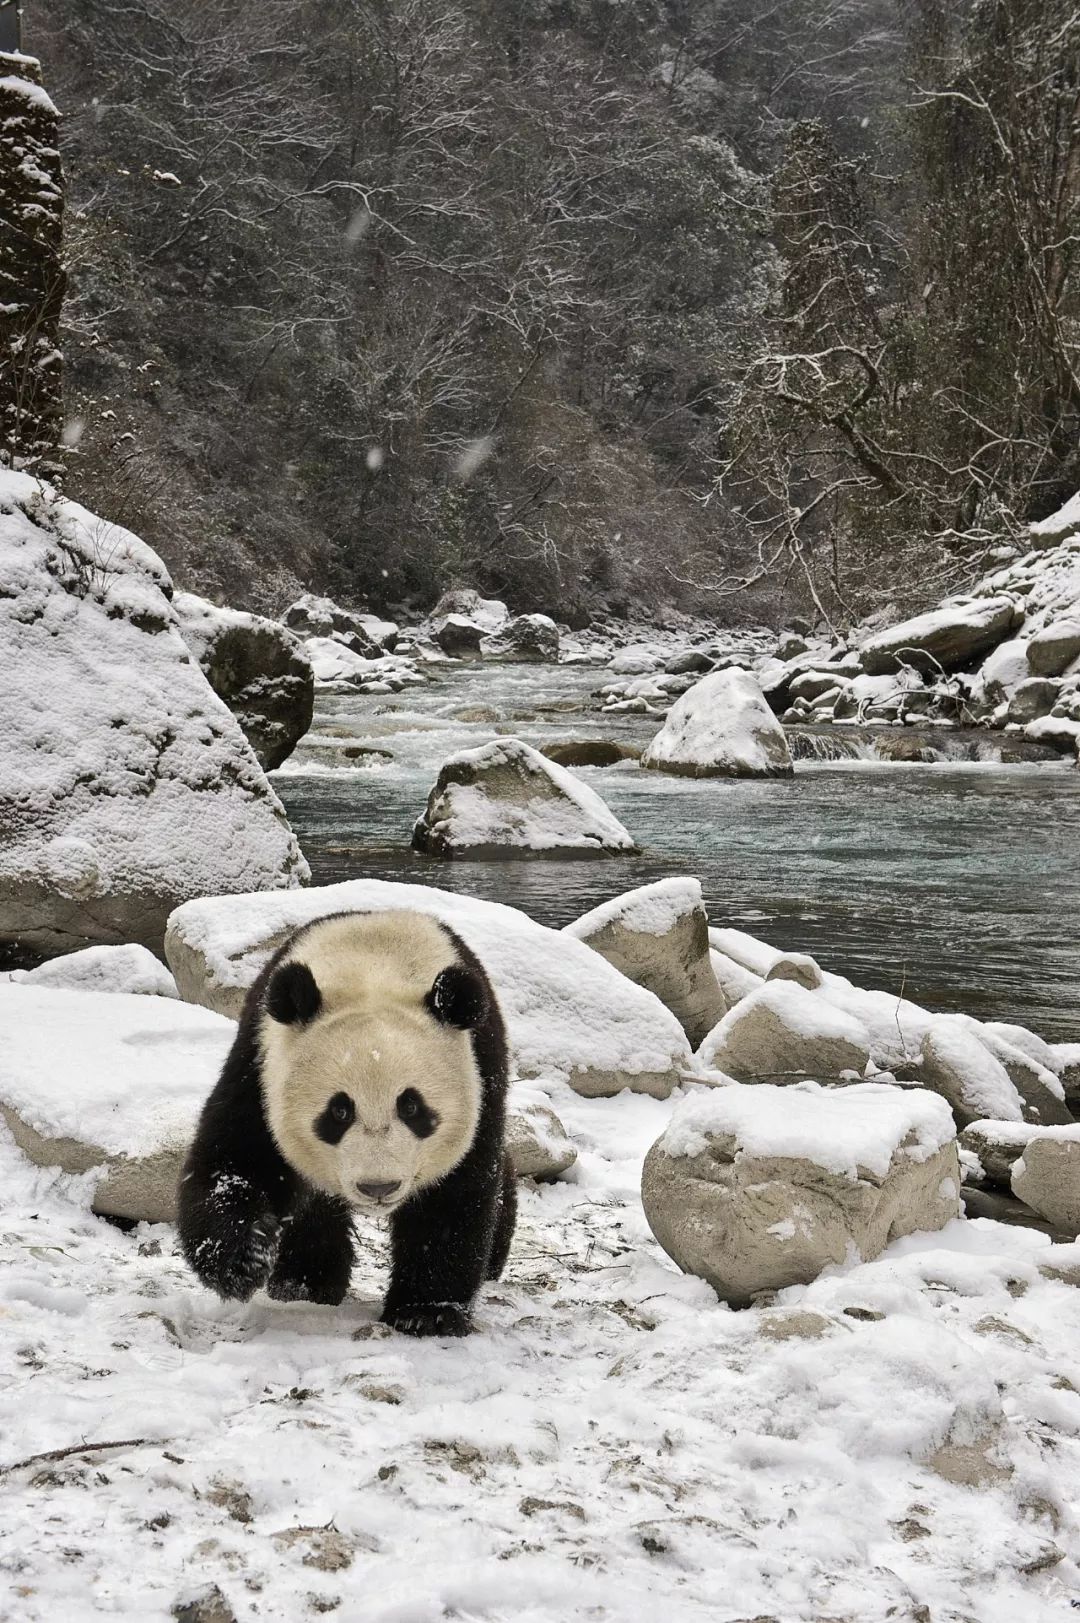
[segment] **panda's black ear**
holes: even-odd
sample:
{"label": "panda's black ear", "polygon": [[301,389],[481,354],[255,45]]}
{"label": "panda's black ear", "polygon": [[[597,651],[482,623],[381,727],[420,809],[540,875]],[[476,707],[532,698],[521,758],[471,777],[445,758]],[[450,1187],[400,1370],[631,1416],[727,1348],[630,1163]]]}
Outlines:
{"label": "panda's black ear", "polygon": [[267,1011],[273,1020],[286,1025],[302,1025],[310,1023],[319,1012],[322,1002],[321,994],[310,968],[301,962],[291,961],[281,966],[273,973],[268,984],[265,999]]}
{"label": "panda's black ear", "polygon": [[437,1021],[465,1030],[472,1029],[480,1024],[488,1011],[488,996],[486,986],[480,977],[463,965],[455,963],[450,965],[439,973],[425,1001],[426,1005]]}

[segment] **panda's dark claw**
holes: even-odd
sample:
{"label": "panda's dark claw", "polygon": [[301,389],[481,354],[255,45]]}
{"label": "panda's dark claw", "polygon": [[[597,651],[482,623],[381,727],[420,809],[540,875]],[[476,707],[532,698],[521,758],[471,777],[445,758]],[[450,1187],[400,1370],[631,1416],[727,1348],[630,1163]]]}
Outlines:
{"label": "panda's dark claw", "polygon": [[401,1333],[417,1337],[464,1337],[473,1330],[471,1316],[467,1308],[455,1303],[441,1303],[430,1305],[410,1305],[385,1311],[382,1321]]}

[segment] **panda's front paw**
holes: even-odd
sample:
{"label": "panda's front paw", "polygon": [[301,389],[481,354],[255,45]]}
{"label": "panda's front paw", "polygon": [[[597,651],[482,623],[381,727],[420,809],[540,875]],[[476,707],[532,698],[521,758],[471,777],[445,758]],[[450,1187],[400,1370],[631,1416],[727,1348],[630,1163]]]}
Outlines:
{"label": "panda's front paw", "polygon": [[231,1227],[225,1220],[194,1246],[190,1260],[195,1270],[205,1284],[223,1298],[244,1301],[267,1282],[274,1259],[279,1226],[272,1214],[266,1213],[244,1221],[238,1220]]}
{"label": "panda's front paw", "polygon": [[334,1281],[310,1279],[294,1275],[275,1269],[267,1285],[267,1293],[273,1299],[284,1302],[295,1301],[306,1301],[314,1304],[337,1306],[343,1301],[348,1287]]}
{"label": "panda's front paw", "polygon": [[457,1303],[438,1303],[434,1304],[410,1304],[384,1310],[383,1322],[401,1333],[418,1337],[462,1337],[469,1334],[473,1327],[469,1309]]}

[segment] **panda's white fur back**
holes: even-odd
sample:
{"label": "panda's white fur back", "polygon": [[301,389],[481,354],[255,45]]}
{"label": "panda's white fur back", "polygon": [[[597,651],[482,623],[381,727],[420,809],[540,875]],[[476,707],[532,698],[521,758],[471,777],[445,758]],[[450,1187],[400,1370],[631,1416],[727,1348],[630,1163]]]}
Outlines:
{"label": "panda's white fur back", "polygon": [[[263,1012],[258,1027],[264,1106],[273,1138],[287,1162],[317,1187],[362,1206],[361,1185],[395,1185],[393,1197],[379,1204],[393,1206],[447,1174],[472,1145],[480,1116],[481,1082],[469,1032],[436,1020],[424,1002],[440,972],[459,960],[453,943],[433,919],[419,913],[396,911],[323,920],[301,935],[281,963],[299,962],[310,969],[320,993],[320,1011],[309,1024],[284,1025]],[[314,1125],[340,1093],[349,1096],[356,1118],[335,1145],[320,1138]],[[439,1120],[427,1136],[419,1137],[398,1114],[399,1099],[412,1088]]]}

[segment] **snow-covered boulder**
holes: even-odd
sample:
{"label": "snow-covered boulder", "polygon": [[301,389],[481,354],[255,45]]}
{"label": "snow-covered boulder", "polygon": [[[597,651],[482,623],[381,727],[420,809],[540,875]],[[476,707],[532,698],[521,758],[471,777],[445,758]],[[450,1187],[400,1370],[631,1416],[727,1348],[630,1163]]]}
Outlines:
{"label": "snow-covered boulder", "polygon": [[720,989],[710,961],[708,923],[699,881],[693,878],[673,878],[635,889],[599,906],[564,928],[566,933],[587,944],[624,975],[653,992],[678,1019],[695,1048],[727,1012],[728,1005]]}
{"label": "snow-covered boulder", "polygon": [[972,686],[971,706],[979,713],[1008,701],[1020,686],[1031,678],[1034,669],[1029,662],[1029,642],[1023,638],[1011,638],[997,646],[983,662]]}
{"label": "snow-covered boulder", "polygon": [[625,1088],[666,1098],[693,1056],[678,1021],[651,993],[623,977],[598,954],[566,934],[540,926],[514,908],[419,885],[362,880],[289,893],[207,898],[179,907],[169,920],[165,951],[182,997],[236,1018],[260,967],[291,931],[304,922],[339,911],[379,911],[396,907],[428,913],[450,925],[480,957],[493,981],[508,1029],[514,1074],[523,1078],[563,1076],[577,1092],[590,1096],[614,1094]]}
{"label": "snow-covered boulder", "polygon": [[450,613],[433,622],[432,633],[434,640],[444,653],[452,657],[475,656],[479,655],[481,640],[485,634],[482,626],[466,615]]}
{"label": "snow-covered boulder", "polygon": [[1061,683],[1054,678],[1032,677],[1021,682],[1013,691],[1008,701],[1005,717],[1006,724],[1025,727],[1030,723],[1050,714],[1061,693]]}
{"label": "snow-covered boulder", "polygon": [[160,946],[168,911],[187,897],[233,890],[294,887],[309,873],[284,814],[236,720],[211,688],[182,639],[170,600],[172,587],[161,560],[138,538],[96,516],[24,474],[0,470],[0,636],[5,682],[0,726],[0,938],[46,954],[95,942],[135,941]]}
{"label": "snow-covered boulder", "polygon": [[763,978],[746,969],[743,965],[710,945],[710,964],[726,1004],[729,1009],[743,998],[763,984]]}
{"label": "snow-covered boulder", "polygon": [[931,1018],[922,1041],[920,1079],[925,1086],[940,1094],[951,1107],[958,1126],[963,1127],[983,1118],[1021,1123],[1023,1119],[1022,1101],[1005,1068],[966,1021],[954,1016],[943,1015]]}
{"label": "snow-covered boulder", "polygon": [[280,766],[310,727],[314,702],[314,676],[312,665],[297,638],[278,622],[246,612],[218,607],[191,593],[176,593],[173,603],[182,637],[214,690],[236,717],[265,772]]}
{"label": "snow-covered boulder", "polygon": [[104,1214],[149,1221],[172,1221],[180,1166],[200,1109],[217,1077],[237,1030],[232,1020],[172,999],[0,985],[0,1116],[22,1150],[36,1165],[77,1173],[103,1169],[93,1193],[93,1209]]}
{"label": "snow-covered boulder", "polygon": [[1080,748],[1080,686],[1061,690],[1051,707],[1049,713],[1027,724],[1024,729],[1025,737],[1035,743],[1051,746],[1069,755],[1075,754]]}
{"label": "snow-covered boulder", "polygon": [[1013,1193],[1042,1217],[1058,1228],[1074,1235],[1080,1233],[1080,1125],[1042,1128],[1025,1144],[1022,1156],[1013,1165],[1011,1179]]}
{"label": "snow-covered boulder", "polygon": [[558,1117],[548,1106],[537,1103],[517,1104],[512,1095],[506,1123],[506,1147],[516,1175],[540,1181],[552,1181],[575,1164],[578,1152]]}
{"label": "snow-covered boulder", "polygon": [[1045,1126],[1070,1124],[1073,1119],[1065,1103],[1063,1087],[1057,1075],[1036,1056],[1037,1051],[1027,1052],[1004,1034],[1014,1029],[1023,1037],[1035,1037],[1019,1028],[987,1026],[967,1016],[944,1015],[931,1018],[923,1034],[920,1079],[948,1100],[960,1127],[982,1118],[1028,1122]]}
{"label": "snow-covered boulder", "polygon": [[715,655],[705,648],[691,648],[670,657],[664,663],[664,670],[670,675],[704,675],[712,670],[715,662]]}
{"label": "snow-covered boulder", "polygon": [[500,600],[482,598],[477,591],[469,588],[454,588],[444,593],[438,601],[430,617],[433,624],[448,615],[457,615],[466,618],[475,624],[484,635],[498,630],[510,617],[506,604]]}
{"label": "snow-covered boulder", "polygon": [[492,660],[538,662],[558,662],[561,635],[555,622],[544,614],[528,614],[512,618],[496,630],[483,636],[478,647],[483,658]]}
{"label": "snow-covered boulder", "polygon": [[660,671],[663,659],[655,649],[641,646],[630,646],[617,651],[608,662],[607,668],[615,675],[630,676],[648,675]]}
{"label": "snow-covered boulder", "polygon": [[773,963],[766,976],[766,981],[791,981],[807,990],[813,991],[822,987],[824,983],[824,975],[816,960],[811,955],[800,953],[783,953]]}
{"label": "snow-covered boulder", "polygon": [[909,1233],[939,1229],[959,1214],[960,1179],[954,1126],[946,1104],[931,1094],[879,1084],[859,1084],[844,1090],[824,1090],[810,1083],[788,1088],[735,1086],[696,1092],[677,1107],[665,1132],[649,1151],[643,1168],[642,1197],[646,1216],[656,1238],[681,1269],[706,1279],[723,1299],[735,1306],[747,1305],[757,1293],[812,1281],[826,1267],[875,1258],[892,1239]]}
{"label": "snow-covered boulder", "polygon": [[863,1075],[870,1058],[869,1036],[859,1021],[793,980],[768,981],[734,1006],[706,1037],[696,1055],[703,1069],[719,1071],[740,1081],[776,1081],[806,1078],[833,1079],[846,1074]]}
{"label": "snow-covered boulder", "polygon": [[1069,498],[1062,506],[1046,518],[1031,524],[1028,529],[1035,548],[1055,547],[1060,543],[1080,533],[1080,492]]}
{"label": "snow-covered boulder", "polygon": [[372,624],[381,629],[391,625],[365,613],[357,613],[342,608],[330,599],[312,594],[305,594],[285,611],[281,622],[302,639],[335,638],[344,646],[365,658],[377,658],[387,645],[387,640],[372,630]]}
{"label": "snow-covered boulder", "polygon": [[92,947],[66,954],[48,961],[33,970],[14,970],[0,976],[0,981],[36,987],[106,993],[121,993],[175,998],[179,995],[173,978],[163,963],[143,945],[129,944]]}
{"label": "snow-covered boulder", "polygon": [[1032,638],[1028,647],[1028,659],[1032,673],[1039,676],[1050,677],[1061,675],[1080,658],[1080,614],[1053,620]]}
{"label": "snow-covered boulder", "polygon": [[867,639],[859,650],[862,667],[870,675],[889,674],[906,665],[922,671],[952,670],[969,664],[1001,642],[1017,621],[1017,609],[1011,597],[1000,596],[966,601],[950,600],[936,609],[894,626]]}
{"label": "snow-covered boulder", "polygon": [[425,809],[413,830],[414,848],[440,858],[468,857],[605,856],[635,851],[634,840],[595,792],[572,774],[517,738],[504,738],[448,758],[441,768]]}
{"label": "snow-covered boulder", "polygon": [[704,677],[673,704],[665,723],[642,755],[642,766],[691,776],[791,776],[794,770],[784,730],[771,711],[754,676],[733,667]]}
{"label": "snow-covered boulder", "polygon": [[395,692],[409,685],[419,685],[425,681],[411,658],[394,654],[380,654],[375,657],[368,657],[357,653],[336,638],[310,638],[304,645],[305,654],[312,666],[316,685],[321,691],[334,692],[364,691]]}

